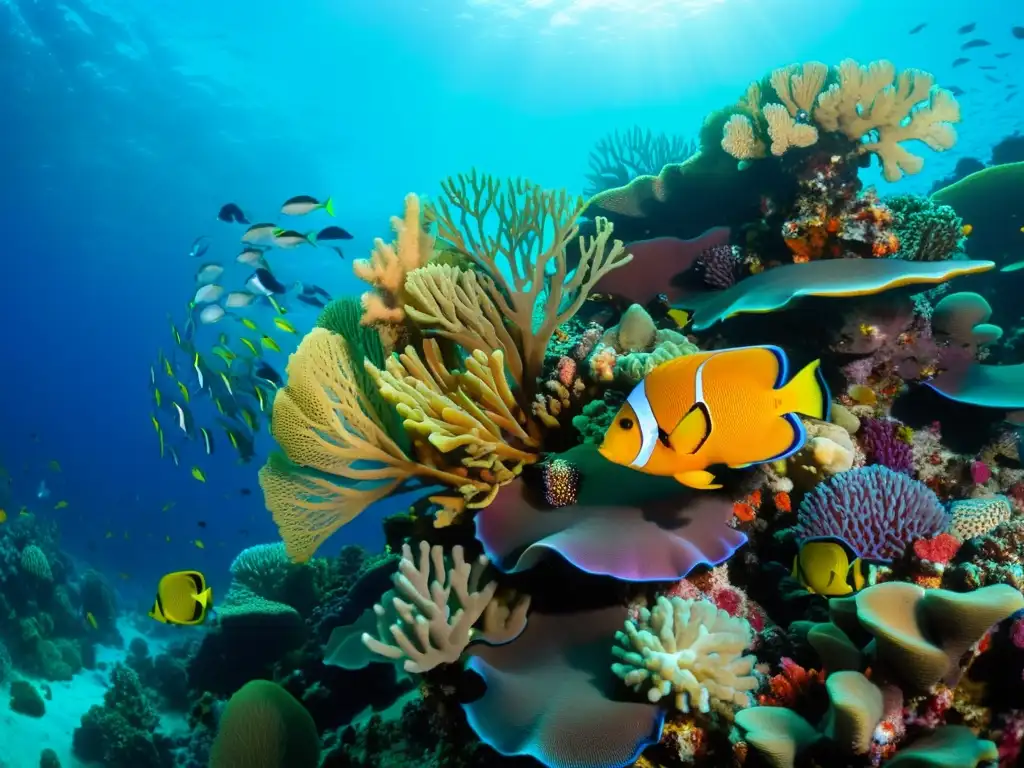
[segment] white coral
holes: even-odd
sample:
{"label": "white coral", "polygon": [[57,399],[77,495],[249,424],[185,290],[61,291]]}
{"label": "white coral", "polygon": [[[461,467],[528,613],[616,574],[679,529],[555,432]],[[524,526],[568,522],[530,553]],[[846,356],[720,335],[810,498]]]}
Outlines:
{"label": "white coral", "polygon": [[753,674],[755,657],[741,655],[753,640],[750,624],[744,619],[731,616],[708,601],[660,596],[653,610],[641,609],[637,621],[626,620],[624,631],[617,632],[613,653],[622,663],[612,664],[612,671],[636,692],[647,687],[647,697],[652,703],[675,693],[675,707],[685,713],[696,710],[707,714],[712,707],[727,714],[735,707],[745,707],[751,704],[749,692],[756,688],[757,682]]}
{"label": "white coral", "polygon": [[[480,577],[489,560],[482,555],[474,564],[466,563],[461,546],[453,547],[451,567],[446,566],[443,548],[422,541],[419,546],[419,560],[415,561],[411,547],[406,543],[394,580],[395,594],[391,598],[391,607],[399,619],[386,628],[395,644],[384,642],[385,627],[381,627],[377,638],[365,632],[361,640],[369,650],[392,661],[406,658],[404,668],[407,672],[422,674],[441,664],[450,664],[458,660],[472,638],[472,630],[494,596],[498,584],[494,581],[479,589]],[[389,611],[385,606],[378,604],[373,607],[380,624]],[[453,614],[449,604],[453,597],[457,607]]]}

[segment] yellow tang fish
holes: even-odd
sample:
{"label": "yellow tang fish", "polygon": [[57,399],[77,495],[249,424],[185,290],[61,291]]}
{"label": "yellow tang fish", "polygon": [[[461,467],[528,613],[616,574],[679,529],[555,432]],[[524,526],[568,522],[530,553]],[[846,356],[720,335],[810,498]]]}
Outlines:
{"label": "yellow tang fish", "polygon": [[265,412],[266,408],[265,397],[262,391],[259,387],[254,387],[254,393],[258,401],[259,406],[261,411]]}
{"label": "yellow tang fish", "polygon": [[5,509],[1,508],[0,509],[0,524],[2,524],[6,522],[8,518],[7,514]]}
{"label": "yellow tang fish", "polygon": [[193,542],[196,547],[200,549],[204,549],[206,547],[205,546],[202,540],[198,539],[197,539]]}
{"label": "yellow tang fish", "polygon": [[282,317],[275,316],[273,319],[274,324],[280,329],[286,332],[298,335],[298,330],[288,321]]}
{"label": "yellow tang fish", "polygon": [[66,500],[61,500],[56,503],[53,510],[60,510],[68,507],[69,505]]}
{"label": "yellow tang fish", "polygon": [[200,482],[206,483],[206,477],[202,470],[196,466],[191,467],[191,473],[192,477]]}
{"label": "yellow tang fish", "polygon": [[253,342],[246,338],[240,338],[240,341],[255,355],[259,355],[259,351],[257,347],[253,343]]}
{"label": "yellow tang fish", "polygon": [[158,408],[162,406],[162,392],[158,389],[154,389],[154,396],[155,402]]}
{"label": "yellow tang fish", "polygon": [[656,367],[634,388],[607,431],[599,450],[607,460],[648,474],[673,477],[680,483],[698,489],[721,488],[707,468],[720,463],[736,469],[784,458],[801,449],[808,436],[797,414],[827,420],[831,397],[819,371],[820,361],[814,361],[786,382],[789,366],[785,351],[773,346],[758,346],[698,353],[668,361]]}
{"label": "yellow tang fish", "polygon": [[277,312],[281,315],[287,314],[287,310],[270,294],[267,298]]}
{"label": "yellow tang fish", "polygon": [[806,540],[801,543],[799,551],[793,562],[792,577],[800,582],[809,592],[830,597],[847,595],[862,589],[868,584],[870,563],[859,557],[844,540],[836,537],[821,537]]}
{"label": "yellow tang fish", "polygon": [[151,422],[158,434],[161,430],[160,424],[155,415],[151,414]]}
{"label": "yellow tang fish", "polygon": [[160,456],[160,458],[163,458],[165,454],[165,445],[164,436],[162,430],[158,429],[157,433],[158,433]]}
{"label": "yellow tang fish", "polygon": [[258,330],[256,323],[250,319],[245,317],[241,317],[240,321],[245,327],[251,330]]}
{"label": "yellow tang fish", "polygon": [[149,613],[150,617],[162,623],[174,624],[187,626],[198,625],[203,623],[212,604],[212,589],[207,586],[203,574],[196,571],[180,571],[167,574],[160,580],[154,605]]}
{"label": "yellow tang fish", "polygon": [[164,366],[167,377],[174,377],[174,373],[170,361],[166,358],[164,358]]}
{"label": "yellow tang fish", "polygon": [[962,235],[967,236],[971,235],[974,229],[973,225],[969,224],[964,224],[961,228]]}
{"label": "yellow tang fish", "polygon": [[169,511],[170,509],[174,507],[176,502],[174,501],[169,501],[163,506],[162,511],[165,512]]}
{"label": "yellow tang fish", "polygon": [[219,375],[223,382],[229,394],[233,396],[233,390],[231,386],[230,380],[227,374],[223,372],[220,372]]}
{"label": "yellow tang fish", "polygon": [[98,628],[98,623],[95,617],[91,612],[87,612],[85,616],[88,623],[94,630]]}
{"label": "yellow tang fish", "polygon": [[190,403],[190,396],[187,387],[183,383],[179,381],[177,385],[181,393],[186,404]]}
{"label": "yellow tang fish", "polygon": [[266,347],[271,350],[276,352],[280,352],[281,350],[280,346],[270,336],[264,335],[261,339],[261,343]]}
{"label": "yellow tang fish", "polygon": [[676,324],[678,328],[683,328],[690,322],[690,314],[684,310],[676,309],[669,309],[666,315]]}

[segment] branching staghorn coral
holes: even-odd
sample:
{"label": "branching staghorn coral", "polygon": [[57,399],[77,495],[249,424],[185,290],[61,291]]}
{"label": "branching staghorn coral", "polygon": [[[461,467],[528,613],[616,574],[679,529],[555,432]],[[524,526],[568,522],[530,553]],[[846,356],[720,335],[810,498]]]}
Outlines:
{"label": "branching staghorn coral", "polygon": [[430,264],[410,273],[406,279],[405,290],[409,302],[405,307],[406,316],[430,332],[454,342],[470,353],[479,350],[487,354],[495,350],[501,350],[510,375],[517,382],[522,380],[522,360],[515,342],[505,325],[503,317],[490,296],[494,286],[486,276],[476,272],[463,270],[451,265]]}
{"label": "branching staghorn coral", "polygon": [[361,300],[363,308],[362,324],[367,325],[383,324],[396,326],[405,320],[405,301],[404,288],[406,277],[412,271],[426,264],[434,251],[434,237],[424,231],[421,221],[421,208],[419,198],[414,194],[408,194],[405,199],[403,218],[391,217],[391,224],[396,236],[396,241],[389,245],[379,238],[374,240],[374,247],[370,259],[358,259],[352,265],[356,276],[372,285],[374,290],[364,293]]}
{"label": "branching staghorn coral", "polygon": [[686,714],[694,710],[706,713],[713,708],[728,715],[737,707],[742,708],[751,705],[750,693],[758,684],[752,672],[756,657],[740,655],[754,642],[750,625],[745,619],[731,616],[708,601],[659,596],[653,609],[641,608],[637,622],[627,619],[624,630],[616,633],[617,646],[613,646],[613,654],[623,662],[612,665],[612,671],[634,690],[647,689],[647,697],[652,703],[674,694],[675,707]]}
{"label": "branching staghorn coral", "polygon": [[918,139],[937,152],[952,148],[957,138],[952,124],[960,121],[959,106],[951,92],[934,87],[934,76],[913,68],[897,74],[892,62],[881,60],[863,66],[848,58],[831,71],[823,64],[815,62],[776,69],[769,77],[770,92],[759,83],[752,83],[739,103],[737,112],[725,124],[721,146],[726,152],[742,161],[765,157],[768,151],[777,156],[794,147],[809,147],[818,141],[820,131],[842,134],[855,143],[856,153],[877,153],[885,178],[890,182],[899,180],[904,174],[917,174],[923,169],[924,160],[904,149],[900,142]]}
{"label": "branching staghorn coral", "polygon": [[[620,241],[611,241],[612,224],[600,216],[596,221],[596,234],[588,240],[580,238],[580,261],[571,274],[564,249],[578,233],[577,221],[585,202],[563,191],[551,192],[523,179],[503,181],[475,171],[447,179],[442,185],[444,193],[431,215],[438,223],[438,233],[468,258],[489,278],[484,287],[517,343],[523,372],[517,381],[528,401],[542,370],[546,348],[554,330],[574,316],[596,283],[609,272],[631,260]],[[509,360],[510,371],[514,370],[515,361]]]}
{"label": "branching staghorn coral", "polygon": [[[362,642],[370,651],[395,662],[405,657],[404,668],[408,673],[421,674],[441,665],[457,662],[473,637],[473,626],[483,616],[496,592],[497,583],[492,581],[481,587],[480,580],[488,561],[483,555],[472,564],[465,561],[462,546],[453,547],[451,566],[446,565],[443,548],[420,541],[418,561],[414,559],[412,548],[405,543],[398,573],[394,576],[395,594],[389,595],[398,620],[387,626],[388,607],[379,603],[373,607],[378,620],[378,638],[366,633],[362,634]],[[458,606],[454,612],[450,608],[452,597]],[[525,626],[525,608],[519,616]],[[389,634],[393,644],[384,639]]]}
{"label": "branching staghorn coral", "polygon": [[421,456],[428,447],[446,457],[456,456],[464,474],[487,486],[488,492],[483,499],[475,499],[478,485],[466,487],[463,494],[472,501],[471,507],[486,506],[500,486],[514,479],[525,465],[538,460],[539,439],[530,430],[525,416],[507,382],[502,350],[497,349],[488,354],[478,348],[465,360],[465,372],[451,372],[444,364],[439,346],[434,339],[425,339],[422,359],[413,347],[407,347],[403,354],[390,357],[381,371],[367,362],[366,367],[384,398],[395,406]]}
{"label": "branching staghorn coral", "polygon": [[467,495],[491,492],[490,484],[410,459],[381,427],[356,379],[347,343],[342,337],[319,327],[310,332],[292,355],[287,366],[287,384],[276,392],[271,429],[285,456],[274,455],[258,473],[267,506],[279,528],[289,556],[298,561],[308,560],[323,541],[371,504],[386,497],[411,477],[418,476],[464,490]]}

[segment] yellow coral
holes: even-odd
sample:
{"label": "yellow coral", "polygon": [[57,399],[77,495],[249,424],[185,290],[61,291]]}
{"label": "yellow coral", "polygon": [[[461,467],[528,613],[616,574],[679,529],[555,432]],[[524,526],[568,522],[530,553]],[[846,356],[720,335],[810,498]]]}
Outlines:
{"label": "yellow coral", "polygon": [[858,143],[866,135],[876,131],[875,138],[858,146],[859,152],[876,152],[882,165],[884,178],[891,182],[899,180],[905,174],[914,175],[922,170],[925,160],[903,148],[899,142],[918,139],[937,152],[949,149],[955,144],[957,136],[952,124],[960,120],[959,105],[950,91],[934,88],[934,75],[912,68],[896,75],[895,65],[883,60],[864,66],[851,59],[846,59],[838,67],[838,80],[819,96],[814,118],[824,130],[839,131]]}
{"label": "yellow coral", "polygon": [[522,379],[523,365],[516,343],[505,326],[503,317],[491,297],[493,286],[487,277],[476,272],[463,270],[453,266],[433,263],[409,273],[405,285],[408,302],[405,307],[406,315],[414,322],[428,330],[456,343],[468,352],[501,350],[510,374],[517,383]]}
{"label": "yellow coral", "polygon": [[[445,367],[436,340],[428,339],[423,343],[425,362],[411,346],[402,355],[389,357],[382,372],[367,361],[366,368],[374,379],[384,399],[394,404],[407,430],[421,446],[426,443],[442,455],[456,457],[465,476],[478,478],[475,485],[465,488],[465,496],[473,502],[468,506],[485,506],[500,486],[515,479],[524,465],[538,460],[539,439],[528,431],[525,415],[518,405],[505,377],[503,352],[494,349],[489,355],[478,349],[465,361],[465,372],[451,372]],[[483,499],[475,498],[481,485],[488,491]]]}
{"label": "yellow coral", "polygon": [[878,155],[884,177],[889,181],[920,172],[924,163],[922,158],[907,151],[900,142],[918,139],[937,152],[952,148],[957,138],[952,124],[960,120],[959,106],[951,92],[934,87],[934,77],[928,73],[912,69],[897,74],[893,63],[883,60],[864,65],[848,59],[832,71],[834,82],[822,90],[830,75],[826,65],[816,62],[775,69],[769,79],[779,103],[761,104],[763,96],[761,87],[753,83],[740,102],[740,107],[750,115],[734,115],[725,125],[722,144],[724,150],[738,159],[751,159],[763,156],[764,135],[771,139],[771,153],[781,156],[788,148],[812,146],[818,138],[817,129],[805,120],[813,120],[821,130],[842,133],[855,143],[859,153],[872,152]]}
{"label": "yellow coral", "polygon": [[629,262],[631,258],[619,240],[611,241],[612,224],[601,216],[595,220],[596,234],[588,240],[580,237],[580,260],[571,274],[564,249],[578,234],[577,222],[585,201],[563,191],[549,192],[527,180],[500,181],[492,176],[475,172],[450,178],[442,184],[444,194],[432,215],[436,218],[439,234],[474,263],[489,279],[484,287],[516,338],[524,372],[519,383],[529,398],[541,372],[548,343],[555,330],[574,316],[596,283],[610,271]]}
{"label": "yellow coral", "polygon": [[766,152],[764,144],[756,135],[754,126],[750,118],[741,114],[735,114],[726,122],[721,146],[730,155],[740,160],[746,160],[763,158]]}
{"label": "yellow coral", "polygon": [[364,312],[362,319],[364,325],[401,323],[405,317],[404,307],[405,303],[404,288],[407,274],[425,265],[433,253],[434,237],[424,231],[420,221],[421,208],[419,199],[414,193],[405,197],[404,214],[402,218],[392,216],[391,223],[397,239],[393,244],[387,244],[379,238],[374,240],[374,248],[370,259],[359,259],[352,264],[356,276],[372,285],[375,290],[363,293],[362,300]]}
{"label": "yellow coral", "polygon": [[451,486],[487,493],[490,485],[410,460],[373,417],[373,411],[354,377],[349,351],[344,338],[319,327],[308,334],[288,360],[286,385],[277,391],[273,406],[272,432],[288,461],[273,458],[260,470],[259,477],[265,500],[285,543],[289,556],[298,561],[308,560],[323,541],[372,503],[388,496],[410,477],[418,475]]}
{"label": "yellow coral", "polygon": [[780,104],[771,103],[764,106],[762,112],[768,126],[768,133],[771,140],[770,150],[773,155],[780,156],[791,148],[801,148],[811,146],[817,142],[818,136],[817,130],[814,126],[798,122],[789,112],[786,107]]}
{"label": "yellow coral", "polygon": [[820,62],[809,62],[802,64],[795,64],[775,69],[770,76],[770,82],[778,97],[793,118],[800,118],[802,113],[808,116],[812,113],[816,100],[821,92],[829,72],[828,66]]}

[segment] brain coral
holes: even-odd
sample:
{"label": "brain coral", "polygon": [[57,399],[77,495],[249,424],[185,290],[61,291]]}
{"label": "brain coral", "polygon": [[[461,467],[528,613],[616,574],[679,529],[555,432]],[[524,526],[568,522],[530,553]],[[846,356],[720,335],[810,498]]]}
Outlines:
{"label": "brain coral", "polygon": [[800,541],[815,537],[832,536],[844,538],[863,558],[894,559],[900,557],[911,542],[919,538],[929,538],[946,530],[950,522],[948,513],[937,497],[927,486],[903,474],[879,465],[855,469],[838,475],[819,485],[805,497],[799,509],[796,530]]}
{"label": "brain coral", "polygon": [[317,768],[320,754],[320,740],[312,717],[298,701],[279,685],[265,680],[255,680],[248,683],[233,695],[226,706],[211,753],[210,768]]}
{"label": "brain coral", "polygon": [[37,546],[33,544],[29,544],[23,550],[21,556],[21,569],[44,581],[52,581],[53,575],[47,558],[43,551]]}

